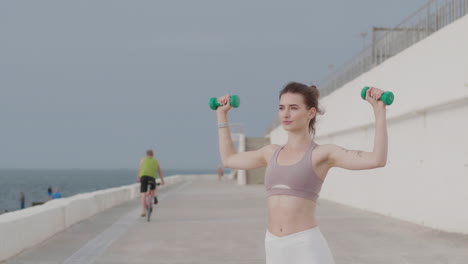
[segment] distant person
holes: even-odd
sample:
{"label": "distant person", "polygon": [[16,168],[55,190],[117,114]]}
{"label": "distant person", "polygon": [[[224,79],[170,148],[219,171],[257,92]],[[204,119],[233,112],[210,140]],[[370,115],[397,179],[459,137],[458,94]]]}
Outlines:
{"label": "distant person", "polygon": [[223,167],[222,165],[219,165],[217,169],[218,179],[220,181],[224,174]]}
{"label": "distant person", "polygon": [[62,196],[60,192],[58,187],[56,188],[54,193],[52,193],[51,198],[52,199],[57,199],[62,198]]}
{"label": "distant person", "polygon": [[25,208],[25,195],[23,191],[20,191],[19,202],[20,200],[20,208],[23,209]]}
{"label": "distant person", "polygon": [[[283,129],[288,133],[287,141],[283,146],[271,144],[254,151],[237,152],[232,141],[227,115],[231,107],[229,94],[217,99],[221,106],[217,108],[219,148],[223,165],[230,168],[243,170],[266,167],[265,180],[267,199],[268,222],[265,237],[266,264],[301,264],[305,263],[328,264],[335,263],[331,252],[318,226],[315,216],[316,203],[323,183],[329,170],[334,167],[352,170],[362,170],[382,167],[386,165],[388,148],[386,110],[386,105],[378,99],[385,92],[373,87],[366,91],[366,99],[373,111],[375,118],[375,131],[373,151],[348,150],[333,144],[316,144],[314,138],[316,117],[321,111],[318,104],[319,92],[315,86],[310,87],[301,83],[291,82],[285,86],[279,95],[278,117]],[[353,106],[343,105],[344,112]]]}
{"label": "distant person", "polygon": [[143,210],[141,216],[145,218],[146,214],[147,202],[146,204],[148,185],[151,184],[150,193],[151,201],[154,196],[154,202],[156,205],[157,201],[156,192],[157,194],[156,185],[156,179],[160,176],[161,185],[164,185],[164,179],[162,171],[159,162],[154,158],[154,154],[152,150],[147,150],[145,157],[141,159],[138,170],[137,181],[140,182],[141,201]]}
{"label": "distant person", "polygon": [[48,200],[51,200],[52,198],[52,188],[49,184],[49,186],[47,190],[48,196]]}

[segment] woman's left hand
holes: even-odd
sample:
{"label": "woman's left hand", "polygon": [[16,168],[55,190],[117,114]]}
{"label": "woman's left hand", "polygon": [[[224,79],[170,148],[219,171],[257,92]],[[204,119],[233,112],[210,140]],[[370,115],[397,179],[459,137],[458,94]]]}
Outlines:
{"label": "woman's left hand", "polygon": [[374,107],[379,106],[384,107],[386,106],[384,102],[380,100],[378,100],[382,95],[385,91],[382,90],[374,87],[370,87],[366,92],[366,100]]}

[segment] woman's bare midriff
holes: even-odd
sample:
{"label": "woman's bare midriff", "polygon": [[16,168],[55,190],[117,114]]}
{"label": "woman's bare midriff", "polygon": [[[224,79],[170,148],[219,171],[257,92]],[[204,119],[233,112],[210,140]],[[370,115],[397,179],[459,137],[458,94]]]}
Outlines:
{"label": "woman's bare midriff", "polygon": [[268,212],[268,228],[269,232],[276,236],[280,237],[292,234],[316,227],[317,223],[315,217],[315,210],[316,204],[314,201],[294,196],[280,195],[274,195],[267,198]]}

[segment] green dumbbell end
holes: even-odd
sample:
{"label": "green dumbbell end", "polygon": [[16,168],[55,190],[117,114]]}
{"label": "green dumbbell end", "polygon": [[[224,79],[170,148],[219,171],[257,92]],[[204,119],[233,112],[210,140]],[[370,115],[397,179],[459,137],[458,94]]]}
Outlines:
{"label": "green dumbbell end", "polygon": [[230,105],[235,108],[239,107],[240,103],[240,99],[239,96],[235,95],[232,95],[230,98]]}
{"label": "green dumbbell end", "polygon": [[366,99],[366,95],[367,91],[370,87],[367,86],[363,88],[361,92],[361,98],[365,100]]}
{"label": "green dumbbell end", "polygon": [[212,110],[216,110],[218,108],[220,104],[218,102],[216,97],[212,97],[211,99],[210,97],[209,104],[209,105]]}
{"label": "green dumbbell end", "polygon": [[378,99],[382,101],[387,105],[391,105],[393,103],[394,99],[394,95],[393,93],[388,91],[389,92],[386,92]]}

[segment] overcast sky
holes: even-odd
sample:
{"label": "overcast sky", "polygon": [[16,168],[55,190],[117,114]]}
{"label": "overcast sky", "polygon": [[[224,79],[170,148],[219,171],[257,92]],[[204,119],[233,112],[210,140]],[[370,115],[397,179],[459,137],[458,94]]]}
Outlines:
{"label": "overcast sky", "polygon": [[289,81],[320,84],[329,72],[329,65],[339,66],[358,53],[364,47],[360,32],[369,32],[365,44],[370,44],[371,26],[395,26],[428,1],[424,0],[351,0],[333,1],[223,0],[149,1],[132,0],[26,1],[0,1],[0,168],[135,168],[147,148],[153,148],[163,168],[214,168],[218,163],[216,115],[208,106],[208,98],[228,93],[240,95],[241,107],[230,112],[230,121],[244,124],[247,136],[260,137],[276,118],[279,91]]}

